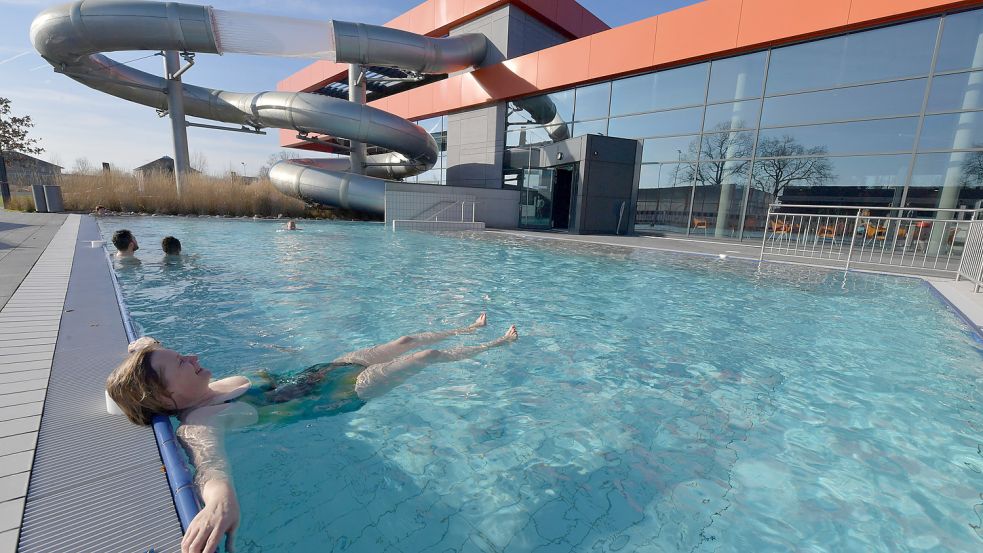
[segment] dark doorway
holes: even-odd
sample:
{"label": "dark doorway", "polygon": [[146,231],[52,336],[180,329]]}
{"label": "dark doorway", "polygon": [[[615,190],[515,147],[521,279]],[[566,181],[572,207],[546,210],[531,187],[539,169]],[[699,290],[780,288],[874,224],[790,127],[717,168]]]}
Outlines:
{"label": "dark doorway", "polygon": [[570,221],[572,190],[575,176],[576,164],[556,168],[553,190],[552,213],[552,229],[568,230]]}

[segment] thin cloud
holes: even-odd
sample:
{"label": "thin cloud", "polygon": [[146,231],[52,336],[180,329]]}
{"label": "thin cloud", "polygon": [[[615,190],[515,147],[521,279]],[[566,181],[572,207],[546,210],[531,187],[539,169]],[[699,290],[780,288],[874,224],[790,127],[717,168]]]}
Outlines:
{"label": "thin cloud", "polygon": [[15,55],[2,60],[0,60],[0,65],[2,65],[17,59],[28,55],[33,52],[30,50],[25,50]]}

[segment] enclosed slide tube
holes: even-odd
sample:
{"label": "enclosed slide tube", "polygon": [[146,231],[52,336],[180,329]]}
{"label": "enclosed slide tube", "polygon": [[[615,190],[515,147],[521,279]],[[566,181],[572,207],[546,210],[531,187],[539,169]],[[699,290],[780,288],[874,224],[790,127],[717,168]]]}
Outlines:
{"label": "enclosed slide tube", "polygon": [[[485,57],[486,37],[475,33],[446,38],[433,38],[379,26],[336,21],[319,22],[218,10],[200,5],[132,0],[84,0],[47,9],[36,17],[31,26],[31,41],[38,52],[59,72],[102,92],[161,110],[167,110],[167,80],[113,61],[99,52],[143,50],[221,54],[232,53],[323,59],[336,62],[394,67],[418,73],[439,74],[468,69]],[[438,160],[438,147],[433,137],[418,125],[387,112],[361,104],[317,94],[282,92],[239,93],[181,84],[186,115],[241,125],[288,129],[337,137],[381,147],[392,152],[367,156],[364,171],[352,171],[348,158],[292,160],[275,165],[269,177],[281,192],[310,202],[377,214],[383,214],[385,181],[419,174],[431,168]]]}

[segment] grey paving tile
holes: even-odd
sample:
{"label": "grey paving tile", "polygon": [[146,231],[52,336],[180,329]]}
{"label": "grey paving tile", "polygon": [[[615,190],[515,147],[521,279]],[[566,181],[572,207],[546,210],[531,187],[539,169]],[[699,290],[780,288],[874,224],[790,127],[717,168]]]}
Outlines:
{"label": "grey paving tile", "polygon": [[49,353],[53,355],[54,349],[54,344],[30,345],[32,344],[0,344],[0,357],[17,354],[40,353]]}
{"label": "grey paving tile", "polygon": [[15,343],[19,345],[55,345],[57,338],[56,336],[46,337],[16,337],[5,335],[0,337],[0,349],[6,345],[12,345]]}
{"label": "grey paving tile", "polygon": [[34,370],[50,370],[51,362],[47,360],[35,360],[33,361],[25,361],[17,363],[5,364],[0,365],[0,374],[4,374]]}
{"label": "grey paving tile", "polygon": [[6,437],[20,434],[28,432],[35,432],[39,431],[41,418],[39,415],[4,421],[0,421],[0,436]]}
{"label": "grey paving tile", "polygon": [[4,532],[0,532],[0,553],[16,553],[19,536],[19,530],[15,528]]}
{"label": "grey paving tile", "polygon": [[39,378],[41,379],[26,380],[15,382],[0,382],[0,395],[6,395],[39,390],[43,390],[47,387],[48,379],[46,378]]}
{"label": "grey paving tile", "polygon": [[0,387],[9,384],[17,384],[23,382],[29,382],[33,381],[44,382],[46,384],[50,375],[50,370],[44,369],[38,370],[29,370],[4,373],[0,373]]}
{"label": "grey paving tile", "polygon": [[0,366],[14,364],[22,362],[50,360],[51,359],[51,355],[47,353],[26,353],[22,354],[16,354],[0,356]]}
{"label": "grey paving tile", "polygon": [[0,477],[12,475],[30,470],[34,459],[34,450],[29,450],[0,456]]}
{"label": "grey paving tile", "polygon": [[36,446],[38,432],[29,432],[27,433],[14,435],[10,436],[0,437],[0,456],[23,452],[33,452]]}
{"label": "grey paving tile", "polygon": [[43,410],[43,402],[36,402],[6,407],[0,407],[0,421],[4,421],[26,417],[40,415]]}
{"label": "grey paving tile", "polygon": [[4,531],[19,528],[23,515],[25,499],[23,498],[16,499],[0,502],[0,531]]}
{"label": "grey paving tile", "polygon": [[29,472],[24,472],[16,474],[0,477],[0,501],[4,501],[26,496],[27,489],[29,478]]}

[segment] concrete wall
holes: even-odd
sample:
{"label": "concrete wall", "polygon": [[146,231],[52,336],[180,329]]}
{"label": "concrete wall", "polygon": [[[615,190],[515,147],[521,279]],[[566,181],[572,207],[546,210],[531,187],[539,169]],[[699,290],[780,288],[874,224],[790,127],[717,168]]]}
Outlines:
{"label": "concrete wall", "polygon": [[[443,209],[455,202],[466,200],[476,202],[474,217],[476,221],[484,222],[488,228],[515,229],[518,224],[518,209],[519,193],[515,190],[491,189],[392,182],[386,184],[385,202],[386,206],[385,223],[391,227],[392,219],[422,219],[431,218]],[[461,206],[454,206],[438,216],[439,220],[461,220]],[[465,206],[465,218],[470,220],[470,206]]]}
{"label": "concrete wall", "polygon": [[[501,188],[506,111],[505,103],[448,115],[447,185],[483,188]],[[564,37],[515,6],[506,5],[450,31],[451,36],[467,33],[482,33],[489,39],[489,49],[481,65],[489,65],[556,45],[566,41]]]}

